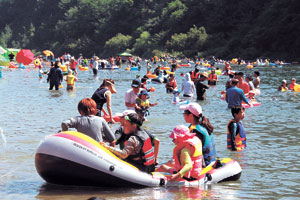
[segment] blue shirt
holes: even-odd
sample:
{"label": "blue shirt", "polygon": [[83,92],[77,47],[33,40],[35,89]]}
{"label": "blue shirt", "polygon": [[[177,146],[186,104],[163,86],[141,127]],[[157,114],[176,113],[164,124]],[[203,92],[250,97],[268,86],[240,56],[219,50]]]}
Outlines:
{"label": "blue shirt", "polygon": [[243,90],[235,86],[226,90],[226,101],[228,104],[228,108],[232,108],[237,106],[241,106],[242,102],[243,101],[248,104],[248,100],[245,96]]}

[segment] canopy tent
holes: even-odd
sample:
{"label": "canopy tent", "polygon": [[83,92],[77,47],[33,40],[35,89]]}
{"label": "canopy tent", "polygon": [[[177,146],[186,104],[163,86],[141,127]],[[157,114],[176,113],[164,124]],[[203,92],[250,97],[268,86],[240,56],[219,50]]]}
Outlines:
{"label": "canopy tent", "polygon": [[47,56],[53,56],[54,58],[54,55],[52,51],[48,50],[44,50],[43,53]]}
{"label": "canopy tent", "polygon": [[122,53],[118,55],[121,56],[129,56],[127,57],[132,56],[132,54],[125,52]]}
{"label": "canopy tent", "polygon": [[10,62],[8,58],[3,55],[0,55],[0,66],[9,66]]}
{"label": "canopy tent", "polygon": [[16,56],[18,52],[20,52],[21,49],[11,48],[7,48],[8,52],[10,52],[14,54]]}
{"label": "canopy tent", "polygon": [[0,55],[7,53],[7,50],[1,46],[0,47]]}
{"label": "canopy tent", "polygon": [[30,51],[32,50],[26,49],[22,49],[21,51],[17,53],[16,60],[19,64],[22,63],[24,64],[22,65],[29,65],[34,59],[34,54]]}

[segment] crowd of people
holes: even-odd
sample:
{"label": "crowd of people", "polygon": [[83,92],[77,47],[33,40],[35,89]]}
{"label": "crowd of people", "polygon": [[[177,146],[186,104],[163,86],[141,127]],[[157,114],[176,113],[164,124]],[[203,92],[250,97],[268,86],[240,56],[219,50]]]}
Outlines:
{"label": "crowd of people", "polygon": [[[120,158],[135,166],[142,171],[149,173],[156,171],[172,173],[168,181],[187,180],[196,180],[201,178],[201,170],[213,162],[217,160],[217,155],[216,146],[214,140],[214,128],[207,117],[204,116],[202,108],[199,103],[192,102],[181,105],[180,108],[184,113],[184,120],[188,125],[179,125],[175,127],[169,136],[175,145],[172,159],[167,163],[159,166],[158,155],[160,143],[159,139],[149,132],[142,128],[151,107],[159,105],[150,101],[150,97],[148,93],[153,91],[152,88],[147,88],[147,82],[155,80],[165,85],[166,93],[173,93],[173,103],[179,103],[187,99],[192,100],[195,95],[198,101],[202,101],[207,99],[206,91],[216,86],[219,80],[216,72],[221,70],[214,67],[213,63],[209,65],[210,71],[201,72],[197,63],[194,69],[182,75],[184,78],[180,87],[177,83],[175,73],[178,64],[172,60],[172,69],[164,68],[158,60],[152,58],[152,65],[156,66],[152,72],[151,61],[146,61],[147,65],[147,74],[141,78],[140,74],[131,81],[131,88],[126,91],[124,99],[124,103],[126,110],[116,116],[113,115],[112,108],[112,94],[116,94],[117,92],[114,86],[115,82],[111,79],[104,79],[102,83],[90,97],[82,99],[78,105],[79,116],[71,118],[62,122],[62,130],[65,131],[70,128],[74,128],[99,142],[107,149]],[[227,106],[231,111],[232,117],[229,121],[227,127],[227,149],[234,151],[242,151],[246,146],[246,130],[241,122],[245,116],[245,111],[244,104],[251,106],[256,100],[256,96],[260,95],[260,71],[254,71],[253,75],[233,71],[231,66],[227,62],[222,71],[223,75],[228,76],[225,86],[224,91],[221,92],[223,100],[227,101]],[[50,83],[49,89],[59,89],[59,86],[63,80],[63,75],[59,67],[60,61],[56,61],[50,70],[47,79]],[[67,89],[72,89],[73,85],[72,82],[76,81],[76,63],[70,57],[69,71],[66,80],[68,82]],[[293,90],[296,84],[296,80],[292,79],[288,89],[286,80],[282,80],[282,85],[278,87],[278,91]],[[109,123],[120,123],[120,127],[113,133],[108,124]],[[94,64],[98,66],[97,56],[94,60]],[[149,74],[157,76],[154,78],[149,78]],[[92,66],[93,70],[97,68]],[[184,99],[180,99],[181,95]]]}

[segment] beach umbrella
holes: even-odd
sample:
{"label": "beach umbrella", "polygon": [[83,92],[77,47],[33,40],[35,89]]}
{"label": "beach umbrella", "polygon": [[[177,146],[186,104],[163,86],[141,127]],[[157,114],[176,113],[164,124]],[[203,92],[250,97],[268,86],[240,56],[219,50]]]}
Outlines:
{"label": "beach umbrella", "polygon": [[122,56],[132,56],[132,54],[126,52],[124,52],[118,55]]}
{"label": "beach umbrella", "polygon": [[16,60],[19,63],[23,63],[23,65],[29,65],[34,59],[34,54],[30,51],[32,50],[26,49],[22,49],[21,51],[17,53]]}
{"label": "beach umbrella", "polygon": [[0,54],[3,54],[7,52],[7,50],[6,50],[2,47],[0,45]]}
{"label": "beach umbrella", "polygon": [[54,58],[54,55],[52,51],[48,50],[44,50],[43,53],[47,56],[53,56]]}

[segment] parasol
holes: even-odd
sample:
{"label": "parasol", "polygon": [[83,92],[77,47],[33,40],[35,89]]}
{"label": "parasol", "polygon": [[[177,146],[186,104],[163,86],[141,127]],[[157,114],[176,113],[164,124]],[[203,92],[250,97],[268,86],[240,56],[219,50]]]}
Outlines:
{"label": "parasol", "polygon": [[48,50],[44,50],[43,53],[47,56],[53,56],[54,58],[54,55],[52,51]]}
{"label": "parasol", "polygon": [[29,65],[34,59],[34,54],[30,51],[32,50],[26,49],[22,49],[21,51],[17,53],[16,60],[19,64],[22,63],[24,64],[22,65]]}
{"label": "parasol", "polygon": [[132,56],[132,54],[126,52],[124,52],[118,55],[122,56]]}

